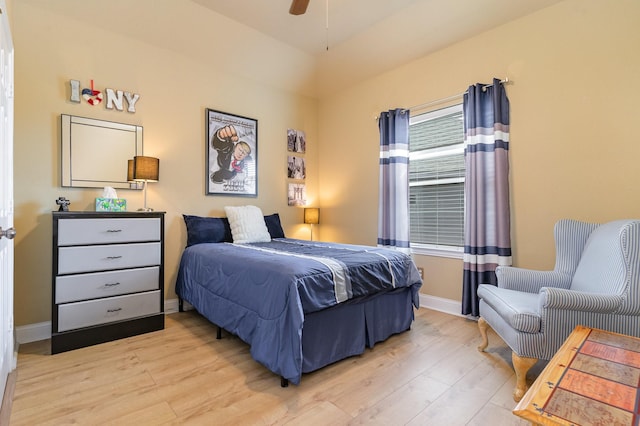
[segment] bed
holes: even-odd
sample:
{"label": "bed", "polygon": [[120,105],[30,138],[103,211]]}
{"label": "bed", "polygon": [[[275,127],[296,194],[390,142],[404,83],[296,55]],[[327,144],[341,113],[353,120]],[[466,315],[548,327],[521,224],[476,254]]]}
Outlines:
{"label": "bed", "polygon": [[[410,256],[390,249],[285,238],[277,214],[263,217],[269,235],[258,241],[245,242],[228,229],[234,220],[227,210],[228,218],[200,218],[196,216],[185,216],[188,242],[181,259],[175,288],[181,302],[186,301],[213,324],[237,336],[249,345],[252,357],[281,378],[282,385],[299,384],[302,375],[348,357],[360,354],[394,334],[409,330],[419,303],[420,276]],[[207,235],[203,222],[217,220],[215,238]]]}

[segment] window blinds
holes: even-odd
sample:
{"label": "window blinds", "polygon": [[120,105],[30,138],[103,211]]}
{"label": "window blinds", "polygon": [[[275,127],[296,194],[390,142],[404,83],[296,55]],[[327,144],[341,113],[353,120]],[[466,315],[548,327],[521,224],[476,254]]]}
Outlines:
{"label": "window blinds", "polygon": [[455,107],[428,113],[413,117],[410,129],[410,168],[409,173],[410,195],[410,232],[412,244],[423,244],[441,246],[463,246],[464,196],[464,153],[463,116],[461,105]]}

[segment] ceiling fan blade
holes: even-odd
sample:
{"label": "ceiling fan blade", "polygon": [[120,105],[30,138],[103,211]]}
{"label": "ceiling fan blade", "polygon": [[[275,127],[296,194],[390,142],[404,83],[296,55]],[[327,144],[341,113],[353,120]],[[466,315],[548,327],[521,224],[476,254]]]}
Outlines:
{"label": "ceiling fan blade", "polygon": [[293,15],[300,15],[305,13],[309,3],[309,0],[292,0],[292,2],[290,8],[289,13]]}

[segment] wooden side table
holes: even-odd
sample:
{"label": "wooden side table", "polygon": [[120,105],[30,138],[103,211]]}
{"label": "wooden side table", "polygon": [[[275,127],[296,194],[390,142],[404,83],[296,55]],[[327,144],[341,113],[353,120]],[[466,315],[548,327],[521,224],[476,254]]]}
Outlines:
{"label": "wooden side table", "polygon": [[577,326],[512,412],[536,424],[543,425],[638,425],[640,416],[640,339],[597,329]]}

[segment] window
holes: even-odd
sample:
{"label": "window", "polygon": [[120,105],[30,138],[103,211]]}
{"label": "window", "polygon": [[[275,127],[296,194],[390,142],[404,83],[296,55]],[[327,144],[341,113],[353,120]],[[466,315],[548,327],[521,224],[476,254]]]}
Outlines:
{"label": "window", "polygon": [[411,117],[409,135],[410,144],[409,191],[410,213],[410,239],[413,252],[455,257],[461,257],[463,245],[464,195],[464,137],[462,104],[418,115]]}

